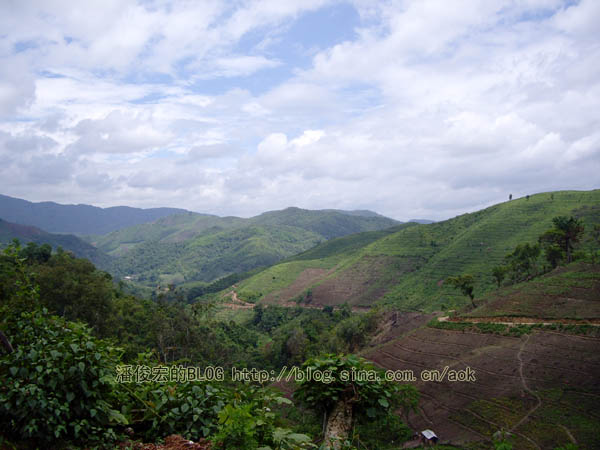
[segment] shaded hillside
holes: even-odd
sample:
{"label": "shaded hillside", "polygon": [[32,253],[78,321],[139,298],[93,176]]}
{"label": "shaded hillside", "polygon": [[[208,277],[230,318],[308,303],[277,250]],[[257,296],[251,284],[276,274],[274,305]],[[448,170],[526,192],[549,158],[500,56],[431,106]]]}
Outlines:
{"label": "shaded hillside", "polygon": [[207,282],[232,273],[247,271],[257,267],[271,265],[292,254],[300,252],[321,242],[323,238],[317,234],[296,228],[282,226],[261,227],[253,226],[224,231],[213,230],[195,239],[185,242],[151,241],[140,243],[114,261],[113,270],[119,276],[132,275],[139,281],[148,284],[159,282],[176,284],[197,280]]}
{"label": "shaded hillside", "polygon": [[222,217],[188,212],[180,214],[175,214],[161,218],[153,222],[141,224],[125,228],[103,235],[86,237],[91,243],[105,252],[115,256],[123,255],[137,244],[148,242],[176,243],[190,240],[205,232],[214,233],[244,224],[244,219],[233,217]]}
{"label": "shaded hillside", "polygon": [[[475,294],[479,296],[493,289],[492,267],[501,263],[505,255],[514,249],[516,245],[525,242],[536,242],[539,235],[552,227],[552,218],[559,215],[573,215],[581,219],[589,231],[593,224],[600,223],[600,190],[584,192],[572,191],[539,194],[496,205],[480,211],[441,222],[408,226],[349,252],[323,251],[314,248],[315,258],[284,262],[242,282],[239,288],[241,293],[251,296],[258,294],[268,302],[286,302],[310,289],[313,304],[329,305],[347,302],[353,305],[367,306],[377,301],[383,301],[404,309],[420,309],[431,311],[444,307],[451,308],[461,306],[467,299],[442,283],[449,276],[470,273],[476,277]],[[592,242],[586,238],[581,248],[589,249]]]}
{"label": "shaded hillside", "polygon": [[130,226],[153,221],[172,214],[185,212],[185,210],[173,208],[162,208],[142,209],[123,206],[104,208],[81,204],[77,205],[64,205],[51,202],[45,202],[35,203],[3,195],[0,195],[0,217],[10,222],[26,225],[32,225],[51,232],[86,234],[102,234]]}
{"label": "shaded hillside", "polygon": [[101,269],[106,270],[111,266],[111,258],[93,246],[73,235],[63,234],[54,234],[48,233],[36,227],[11,223],[4,220],[0,219],[0,242],[5,244],[10,242],[15,238],[23,243],[32,242],[39,244],[49,244],[55,249],[60,246],[65,250],[71,251],[75,256],[88,259]]}
{"label": "shaded hillside", "polygon": [[269,212],[249,219],[209,216],[192,213],[174,215],[160,219],[153,223],[139,225],[114,232],[107,235],[90,237],[91,241],[101,249],[116,257],[112,272],[120,276],[131,276],[138,281],[149,285],[159,283],[180,283],[194,281],[208,281],[237,272],[244,272],[258,267],[272,265],[285,258],[307,250],[328,239],[362,231],[383,229],[396,224],[396,221],[372,213],[352,214],[336,211],[310,211],[297,208],[289,208],[282,211]]}

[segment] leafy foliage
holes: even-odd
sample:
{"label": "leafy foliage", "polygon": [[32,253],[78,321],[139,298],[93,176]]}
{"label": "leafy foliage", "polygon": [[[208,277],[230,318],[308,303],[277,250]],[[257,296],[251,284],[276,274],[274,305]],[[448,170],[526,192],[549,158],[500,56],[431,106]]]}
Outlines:
{"label": "leafy foliage", "polygon": [[219,413],[219,430],[213,438],[213,443],[219,448],[241,448],[250,450],[260,448],[264,450],[272,448],[281,449],[298,449],[312,447],[308,436],[277,426],[277,415],[272,411],[276,405],[291,404],[290,400],[271,391],[254,387],[246,387],[236,392],[231,400]]}
{"label": "leafy foliage", "polygon": [[352,314],[348,307],[329,311],[314,309],[280,307],[271,305],[264,307],[259,304],[254,309],[254,315],[251,323],[257,331],[268,333],[270,340],[263,350],[261,366],[276,369],[283,367],[302,363],[309,357],[317,356],[325,351],[339,353],[355,351],[363,347],[366,343],[370,334],[375,331],[380,312],[376,310],[363,314]]}
{"label": "leafy foliage", "polygon": [[113,391],[113,367],[119,356],[118,350],[107,343],[94,337],[87,326],[66,321],[62,318],[52,316],[38,303],[38,291],[27,275],[24,259],[19,257],[19,246],[12,246],[5,250],[1,258],[3,285],[9,289],[3,289],[0,307],[0,328],[10,339],[15,351],[0,357],[0,379],[4,380],[0,387],[0,422],[8,425],[1,431],[7,439],[31,439],[37,442],[75,441],[88,443],[101,442],[110,442],[117,437],[116,426],[126,423],[125,417],[116,409],[117,397]]}
{"label": "leafy foliage", "polygon": [[537,261],[541,251],[540,246],[536,244],[532,245],[526,243],[517,245],[514,251],[508,254],[505,258],[506,266],[507,266],[513,282],[523,281],[538,274],[538,266]]}
{"label": "leafy foliage", "polygon": [[[305,375],[304,379],[297,382],[299,387],[294,393],[294,397],[311,408],[323,411],[331,411],[335,404],[344,397],[352,400],[356,414],[363,415],[371,419],[384,416],[400,407],[409,409],[416,408],[418,401],[418,393],[414,387],[385,381],[384,374],[371,363],[354,355],[343,356],[330,354],[308,359],[302,365],[302,369]],[[321,380],[315,379],[314,374],[324,374]]]}
{"label": "leafy foliage", "polygon": [[473,292],[474,286],[474,277],[470,274],[465,274],[458,276],[453,277],[449,277],[445,280],[448,284],[460,290],[464,295],[468,296],[473,303],[474,296]]}
{"label": "leafy foliage", "polygon": [[107,320],[111,314],[113,289],[110,275],[104,272],[98,271],[92,263],[85,259],[76,258],[67,252],[60,251],[53,255],[43,264],[34,264],[30,271],[35,274],[35,281],[40,287],[40,298],[43,304],[50,310],[55,312],[69,320],[83,320],[97,330],[98,334],[106,336],[108,332],[108,325]]}
{"label": "leafy foliage", "polygon": [[16,351],[0,359],[0,376],[4,381],[0,389],[0,415],[2,423],[9,424],[7,429],[8,437],[13,439],[30,438],[41,441],[70,440],[89,443],[111,441],[116,438],[115,426],[126,423],[124,416],[118,411],[116,398],[112,391],[112,378],[114,363],[118,357],[117,350],[109,345],[94,338],[86,326],[67,322],[60,318],[52,317],[45,311],[36,310],[30,313],[22,313],[7,329],[7,334],[12,337]]}
{"label": "leafy foliage", "polygon": [[564,257],[568,263],[572,262],[572,252],[574,247],[581,239],[584,229],[582,222],[572,216],[557,216],[552,219],[554,227],[540,236],[539,241],[545,244],[547,258],[554,268]]}

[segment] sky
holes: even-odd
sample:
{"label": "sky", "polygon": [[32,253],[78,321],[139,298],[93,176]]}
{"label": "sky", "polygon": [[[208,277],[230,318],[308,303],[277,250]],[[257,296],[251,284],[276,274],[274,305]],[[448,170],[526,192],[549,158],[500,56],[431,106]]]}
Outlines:
{"label": "sky", "polygon": [[453,0],[380,1],[276,0],[252,1],[1,0],[0,5],[0,193],[29,200],[102,206],[177,207],[204,213],[249,217],[265,211],[295,206],[308,209],[369,209],[399,220],[418,218],[440,220],[528,194],[553,190],[600,188],[600,0]]}

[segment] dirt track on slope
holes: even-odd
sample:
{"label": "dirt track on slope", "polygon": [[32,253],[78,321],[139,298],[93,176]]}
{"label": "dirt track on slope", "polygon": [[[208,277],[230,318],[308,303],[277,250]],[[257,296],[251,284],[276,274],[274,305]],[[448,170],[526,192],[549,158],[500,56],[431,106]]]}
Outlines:
{"label": "dirt track on slope", "polygon": [[237,293],[233,290],[226,294],[226,295],[231,297],[231,302],[226,302],[222,304],[224,306],[230,309],[251,309],[255,307],[255,304],[244,301],[238,298]]}
{"label": "dirt track on slope", "polygon": [[438,319],[440,322],[487,323],[507,325],[550,325],[554,324],[573,325],[585,325],[600,326],[600,319],[541,319],[526,317],[498,316],[484,317],[464,317],[464,316],[452,318],[446,316]]}

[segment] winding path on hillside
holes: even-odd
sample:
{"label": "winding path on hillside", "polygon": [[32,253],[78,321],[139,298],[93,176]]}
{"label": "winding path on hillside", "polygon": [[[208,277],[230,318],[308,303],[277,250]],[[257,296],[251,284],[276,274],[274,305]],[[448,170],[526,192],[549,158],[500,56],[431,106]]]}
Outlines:
{"label": "winding path on hillside", "polygon": [[244,300],[239,299],[235,290],[231,290],[226,296],[230,296],[231,302],[222,303],[223,305],[231,309],[251,309],[255,307],[255,304],[243,301]]}
{"label": "winding path on hillside", "polygon": [[[542,402],[541,398],[533,390],[528,387],[526,380],[523,374],[523,370],[524,364],[522,357],[523,352],[525,347],[529,340],[531,335],[527,335],[520,347],[517,354],[517,358],[519,362],[519,373],[522,385],[524,390],[529,393],[537,399],[537,404],[527,412],[523,418],[512,427],[511,426],[510,432],[512,433],[521,425],[526,422],[535,411],[541,406]],[[529,441],[533,443],[533,441],[525,436]],[[537,444],[535,445],[539,448]]]}

